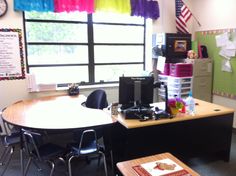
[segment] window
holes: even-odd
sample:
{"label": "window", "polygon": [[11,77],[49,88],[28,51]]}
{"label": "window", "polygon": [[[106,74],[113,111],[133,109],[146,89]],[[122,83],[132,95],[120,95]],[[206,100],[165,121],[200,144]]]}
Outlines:
{"label": "window", "polygon": [[26,37],[27,57],[27,66],[28,72],[35,75],[37,83],[55,83],[61,85],[66,85],[69,83],[77,83],[92,84],[117,82],[122,75],[132,76],[139,75],[144,70],[145,64],[145,32],[146,34],[145,20],[140,17],[133,17],[126,15],[96,13],[88,15],[80,12],[66,13],[49,13],[25,12],[24,17]]}

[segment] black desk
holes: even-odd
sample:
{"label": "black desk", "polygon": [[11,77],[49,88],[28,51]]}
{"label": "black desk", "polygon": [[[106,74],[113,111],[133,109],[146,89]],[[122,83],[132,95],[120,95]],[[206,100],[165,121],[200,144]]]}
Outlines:
{"label": "black desk", "polygon": [[196,106],[196,115],[192,116],[184,114],[179,115],[172,119],[152,120],[143,122],[139,122],[139,120],[133,120],[124,119],[120,113],[117,117],[118,122],[114,124],[111,130],[113,155],[115,163],[122,161],[165,152],[169,152],[181,159],[183,159],[211,154],[219,154],[220,158],[228,162],[230,158],[230,152],[232,131],[234,111],[233,109],[214,104],[199,100],[195,100],[199,105]]}

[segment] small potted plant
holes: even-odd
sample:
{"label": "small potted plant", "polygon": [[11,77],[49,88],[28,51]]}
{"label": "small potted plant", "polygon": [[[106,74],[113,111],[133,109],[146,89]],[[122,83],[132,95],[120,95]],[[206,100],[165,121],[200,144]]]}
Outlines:
{"label": "small potted plant", "polygon": [[183,99],[176,97],[174,98],[172,98],[168,99],[168,107],[171,114],[174,115],[178,114],[180,112],[184,112],[185,107],[185,103]]}
{"label": "small potted plant", "polygon": [[72,96],[73,95],[78,95],[79,93],[79,85],[75,83],[71,83],[73,84],[70,84],[68,90],[68,94]]}

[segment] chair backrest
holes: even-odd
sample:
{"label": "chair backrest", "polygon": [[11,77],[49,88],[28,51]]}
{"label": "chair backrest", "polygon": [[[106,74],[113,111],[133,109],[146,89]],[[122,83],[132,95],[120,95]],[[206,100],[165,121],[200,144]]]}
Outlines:
{"label": "chair backrest", "polygon": [[79,149],[82,155],[83,153],[84,155],[83,151],[85,151],[85,153],[91,153],[97,151],[98,151],[98,144],[96,132],[94,129],[87,129],[89,130],[84,130],[81,137],[79,145]]}
{"label": "chair backrest", "polygon": [[96,89],[98,90],[94,90],[92,93],[91,92],[87,98],[86,103],[85,101],[85,106],[89,108],[98,109],[102,109],[107,107],[108,105],[106,92],[105,91],[101,89]]}
{"label": "chair backrest", "polygon": [[[42,159],[39,152],[38,147],[41,142],[41,134],[39,133],[38,133],[31,131],[23,129],[22,128],[23,134],[24,146],[28,155],[31,156],[35,157],[41,161],[42,161]],[[38,140],[39,138],[40,140]]]}
{"label": "chair backrest", "polygon": [[[0,134],[3,135],[4,135],[11,136],[9,135],[16,133],[14,134],[19,133],[20,133],[20,128],[10,124],[6,121],[3,119],[2,115],[1,113],[1,130]],[[3,108],[2,111],[2,113],[4,112],[6,108]]]}
{"label": "chair backrest", "polygon": [[1,110],[3,111],[0,111],[0,121],[1,119],[0,124],[0,129],[1,127],[0,131],[0,135],[5,135],[7,133],[5,128],[6,128],[5,124],[3,123],[5,123],[2,117],[2,114],[5,109],[5,108]]}
{"label": "chair backrest", "polygon": [[[6,135],[10,135],[11,128],[10,127],[8,123],[3,119],[2,115],[1,113],[1,122],[2,120],[1,127],[1,133]],[[2,112],[3,113],[6,108],[4,108],[3,107]]]}

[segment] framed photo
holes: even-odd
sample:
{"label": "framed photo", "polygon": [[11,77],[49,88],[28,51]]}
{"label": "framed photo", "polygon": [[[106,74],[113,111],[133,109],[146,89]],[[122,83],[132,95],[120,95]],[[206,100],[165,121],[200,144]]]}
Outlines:
{"label": "framed photo", "polygon": [[185,40],[175,40],[174,43],[174,52],[186,52],[187,50],[187,41]]}

